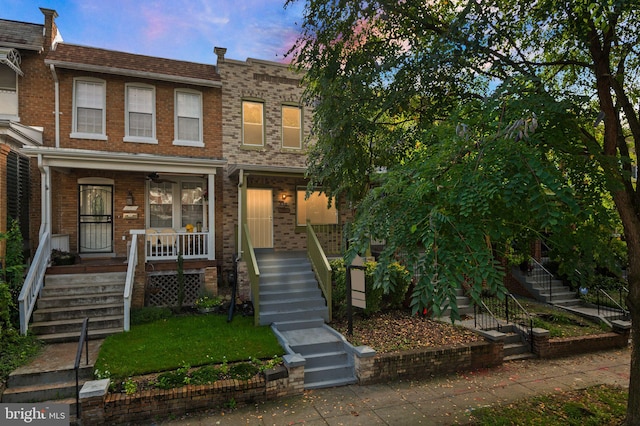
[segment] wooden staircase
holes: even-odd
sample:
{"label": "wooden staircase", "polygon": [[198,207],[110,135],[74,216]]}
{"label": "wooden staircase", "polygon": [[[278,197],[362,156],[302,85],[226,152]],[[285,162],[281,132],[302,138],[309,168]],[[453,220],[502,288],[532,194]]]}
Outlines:
{"label": "wooden staircase", "polygon": [[83,318],[90,317],[89,336],[93,339],[100,338],[123,331],[124,323],[124,304],[123,297],[126,272],[108,272],[106,273],[76,274],[50,274],[45,276],[45,283],[32,316],[32,322],[29,327],[38,338],[48,343],[77,341],[80,335]]}

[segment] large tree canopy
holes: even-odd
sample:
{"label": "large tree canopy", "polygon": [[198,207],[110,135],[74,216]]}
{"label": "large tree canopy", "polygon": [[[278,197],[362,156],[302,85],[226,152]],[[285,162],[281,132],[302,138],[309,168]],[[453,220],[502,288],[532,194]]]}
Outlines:
{"label": "large tree canopy", "polygon": [[[307,101],[314,105],[314,143],[309,156],[310,185],[321,185],[328,196],[345,196],[355,208],[356,216],[352,237],[354,251],[363,249],[371,238],[386,240],[384,259],[401,256],[422,276],[413,295],[414,310],[426,306],[436,310],[447,300],[455,306],[455,287],[466,284],[475,299],[484,287],[502,293],[500,257],[516,241],[526,241],[546,230],[553,235],[554,249],[589,260],[579,265],[586,270],[594,265],[592,251],[620,218],[628,250],[629,303],[635,336],[640,335],[640,193],[631,171],[640,142],[638,111],[640,88],[640,2],[636,0],[589,0],[405,1],[307,0],[301,36],[292,50],[295,64],[306,69]],[[640,425],[640,339],[634,339],[627,422]],[[389,286],[381,266],[380,285]]]}

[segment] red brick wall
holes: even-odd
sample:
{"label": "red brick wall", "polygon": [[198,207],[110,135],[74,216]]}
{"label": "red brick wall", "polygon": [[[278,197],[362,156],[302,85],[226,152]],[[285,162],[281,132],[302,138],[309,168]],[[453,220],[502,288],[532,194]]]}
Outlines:
{"label": "red brick wall", "polygon": [[555,338],[551,339],[543,337],[534,337],[534,350],[539,357],[548,359],[569,356],[583,353],[587,353],[617,348],[623,348],[627,347],[629,339],[629,331],[625,330],[623,333],[617,333],[613,332],[596,335],[562,338]]}

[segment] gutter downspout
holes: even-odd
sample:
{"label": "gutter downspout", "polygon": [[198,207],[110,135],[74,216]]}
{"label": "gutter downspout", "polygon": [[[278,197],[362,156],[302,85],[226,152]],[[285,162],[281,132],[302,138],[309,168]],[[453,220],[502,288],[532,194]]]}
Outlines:
{"label": "gutter downspout", "polygon": [[242,188],[244,181],[244,169],[240,169],[239,175],[238,192],[238,246],[236,262],[240,260],[242,256],[242,230],[243,226],[242,225],[243,221],[242,214],[242,202],[243,204],[242,195]]}
{"label": "gutter downspout", "polygon": [[50,167],[43,165],[43,159],[42,154],[38,154],[38,167],[41,173],[41,224],[39,237],[40,239],[45,232],[51,232],[51,204],[52,202],[50,193],[51,183],[51,178]]}
{"label": "gutter downspout", "polygon": [[54,89],[55,103],[55,109],[54,113],[55,117],[55,147],[60,149],[60,123],[59,118],[60,114],[59,93],[59,82],[55,68],[54,64],[50,64],[50,68],[54,82],[55,90]]}

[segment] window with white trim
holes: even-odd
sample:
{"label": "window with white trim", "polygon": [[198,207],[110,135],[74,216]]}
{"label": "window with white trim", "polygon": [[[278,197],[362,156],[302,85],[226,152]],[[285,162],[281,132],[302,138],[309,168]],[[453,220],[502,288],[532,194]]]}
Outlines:
{"label": "window with white trim", "polygon": [[176,90],[175,95],[175,137],[174,144],[178,145],[197,146],[203,146],[202,131],[202,96],[200,92],[181,90]]}
{"label": "window with white trim", "polygon": [[156,181],[150,181],[148,185],[148,227],[158,229],[165,229],[184,230],[188,224],[195,227],[198,223],[202,224],[206,223],[204,204],[206,193],[206,181],[191,177],[168,176]]}
{"label": "window with white trim", "polygon": [[105,115],[106,103],[106,85],[105,81],[96,79],[83,79],[79,78],[74,80],[73,117],[73,130],[71,137],[79,138],[106,139],[105,127],[106,119]]}
{"label": "window with white trim", "polygon": [[243,145],[252,146],[264,146],[264,130],[263,126],[264,120],[264,112],[263,103],[252,101],[242,101],[242,114],[243,130],[242,141]]}
{"label": "window with white trim", "polygon": [[318,191],[313,191],[307,199],[306,196],[306,189],[298,189],[296,194],[297,198],[296,208],[297,226],[305,226],[308,220],[313,224],[319,225],[334,224],[338,224],[338,214],[334,201],[328,208],[328,198],[325,194]]}
{"label": "window with white trim", "polygon": [[18,103],[17,88],[18,80],[16,71],[15,71],[8,66],[0,62],[0,116],[5,116],[12,117],[18,115]]}
{"label": "window with white trim", "polygon": [[301,108],[294,106],[282,105],[282,144],[283,148],[287,148],[300,149],[302,145],[302,133],[301,129],[302,113]]}
{"label": "window with white trim", "polygon": [[157,143],[155,136],[155,88],[152,86],[128,84],[125,87],[126,94],[125,107],[125,124],[126,130],[125,141],[136,142]]}

